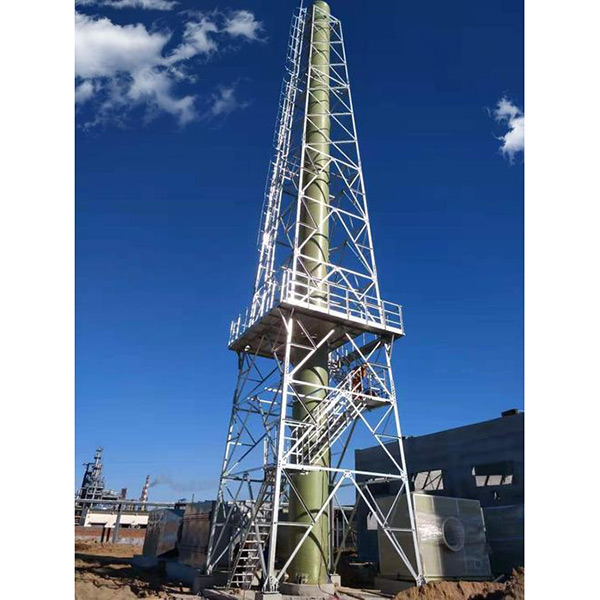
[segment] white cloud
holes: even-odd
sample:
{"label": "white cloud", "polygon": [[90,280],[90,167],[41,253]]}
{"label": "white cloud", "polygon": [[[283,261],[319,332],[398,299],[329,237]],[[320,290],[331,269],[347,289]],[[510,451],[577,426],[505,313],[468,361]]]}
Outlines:
{"label": "white cloud", "polygon": [[143,24],[127,25],[118,25],[105,18],[96,19],[76,12],[75,31],[75,74],[82,81],[78,87],[80,100],[89,100],[94,90],[93,83],[103,79],[111,79],[111,85],[105,87],[106,94],[102,101],[94,124],[108,121],[112,111],[126,109],[141,104],[146,104],[151,108],[159,108],[174,116],[183,125],[194,118],[193,97],[189,96],[178,98],[173,91],[173,79],[166,69],[162,51],[171,37],[171,33],[149,32]]}
{"label": "white cloud", "polygon": [[186,23],[184,31],[182,43],[176,48],[168,58],[168,62],[171,64],[187,59],[199,54],[209,54],[217,49],[217,43],[213,37],[219,30],[215,22],[207,17],[202,17],[199,21]]}
{"label": "white cloud", "polygon": [[512,102],[505,97],[498,101],[496,109],[492,112],[497,121],[504,124],[508,127],[508,131],[503,135],[498,138],[502,141],[501,148],[501,152],[512,162],[515,156],[518,152],[524,152],[524,114],[522,110]]}
{"label": "white cloud", "polygon": [[134,8],[151,10],[166,11],[171,10],[180,3],[174,0],[76,0],[76,6],[94,6],[92,5],[117,9]]}
{"label": "white cloud", "polygon": [[236,37],[244,37],[249,40],[253,41],[258,40],[258,34],[262,29],[262,24],[256,20],[254,16],[251,12],[244,10],[238,10],[231,13],[226,19],[224,30],[230,35]]}
{"label": "white cloud", "polygon": [[75,93],[75,104],[83,104],[93,96],[95,90],[94,85],[91,81],[86,80],[76,86]]}
{"label": "white cloud", "polygon": [[208,116],[216,117],[227,115],[237,109],[246,107],[247,103],[238,101],[235,95],[235,90],[236,86],[233,85],[228,87],[221,87],[216,94],[213,94],[212,101]]}
{"label": "white cloud", "polygon": [[128,97],[134,101],[147,103],[161,109],[177,118],[180,124],[184,125],[195,119],[194,97],[189,95],[178,98],[173,93],[173,81],[167,72],[150,68],[146,68],[139,71],[134,78],[133,82],[128,91]]}
{"label": "white cloud", "polygon": [[173,9],[179,2],[168,0],[114,0],[110,2],[105,1],[103,4],[108,5],[115,9],[132,8],[138,8],[152,10],[158,10],[165,11]]}
{"label": "white cloud", "polygon": [[76,12],[75,21],[75,75],[82,78],[109,77],[121,72],[135,73],[138,69],[157,65],[162,62],[161,51],[170,38],[170,33],[149,33],[142,24],[121,26],[113,23],[107,18],[96,19]]}
{"label": "white cloud", "polygon": [[[255,26],[247,25],[246,33],[232,33],[227,29],[237,13],[248,11],[238,11],[228,18],[216,11],[207,15],[197,14],[185,24],[181,41],[173,50],[165,51],[172,38],[172,32],[168,30],[150,30],[142,23],[124,25],[116,24],[106,17],[94,17],[75,12],[75,71],[77,82],[75,97],[76,103],[92,106],[96,109],[95,119],[83,125],[89,127],[114,121],[123,123],[129,112],[136,107],[144,107],[148,116],[163,112],[170,114],[182,125],[198,118],[196,107],[196,95],[181,93],[180,87],[195,80],[188,64],[194,57],[211,56],[226,43],[226,38],[242,36],[251,42],[254,32],[263,28],[250,12],[250,20],[245,15],[242,20],[252,22]],[[210,113],[214,116],[227,114],[246,105],[235,98],[235,86],[221,88],[213,98]]]}

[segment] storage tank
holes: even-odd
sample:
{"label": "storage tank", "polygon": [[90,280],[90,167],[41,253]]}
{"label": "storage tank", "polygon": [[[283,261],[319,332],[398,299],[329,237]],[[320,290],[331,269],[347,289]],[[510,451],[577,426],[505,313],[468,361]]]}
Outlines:
{"label": "storage tank", "polygon": [[[419,549],[425,578],[429,581],[443,579],[485,580],[492,578],[482,509],[478,500],[435,496],[422,493],[412,493]],[[385,578],[412,581],[410,573],[394,549],[386,534],[378,527],[378,539],[381,575]],[[399,530],[407,529],[410,531],[393,531],[395,536],[406,551],[410,564],[415,564],[415,558],[407,539],[411,535],[406,495],[402,495],[389,518],[392,528]],[[377,498],[377,502],[383,513],[387,514],[392,506],[395,497]]]}

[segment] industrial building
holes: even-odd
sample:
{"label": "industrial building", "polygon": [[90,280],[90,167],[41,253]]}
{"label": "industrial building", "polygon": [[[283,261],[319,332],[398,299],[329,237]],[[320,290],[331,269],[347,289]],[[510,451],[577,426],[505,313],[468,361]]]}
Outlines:
{"label": "industrial building", "polygon": [[[500,418],[430,434],[404,438],[404,447],[412,490],[433,495],[478,500],[483,511],[493,573],[509,573],[512,568],[524,565],[524,413],[509,409]],[[380,562],[376,527],[371,524],[372,518],[370,509],[362,501],[357,510],[358,559],[376,563]],[[385,468],[389,458],[381,446],[355,451],[356,470],[375,470]],[[396,482],[390,481],[371,486],[375,497],[387,497],[395,492]],[[392,456],[397,456],[397,449],[392,443],[386,447]]]}

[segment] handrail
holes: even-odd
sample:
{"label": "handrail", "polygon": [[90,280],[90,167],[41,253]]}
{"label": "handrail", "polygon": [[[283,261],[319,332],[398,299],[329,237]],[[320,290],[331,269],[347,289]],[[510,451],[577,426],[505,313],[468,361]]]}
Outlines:
{"label": "handrail", "polygon": [[[242,313],[231,324],[229,341],[230,345],[277,304],[283,303],[312,308],[320,312],[343,318],[348,320],[403,332],[402,306],[373,296],[364,294],[348,285],[344,281],[318,280],[300,272],[293,273],[290,268],[282,268],[255,293],[253,305]],[[344,268],[337,270],[343,272]]]}

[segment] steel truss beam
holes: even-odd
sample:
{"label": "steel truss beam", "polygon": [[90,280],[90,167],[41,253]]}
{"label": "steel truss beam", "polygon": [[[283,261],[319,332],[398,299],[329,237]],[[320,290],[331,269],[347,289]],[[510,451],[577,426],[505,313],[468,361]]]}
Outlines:
{"label": "steel truss beam", "polygon": [[[238,577],[243,558],[239,553],[257,527],[266,532],[264,536],[254,535],[259,549],[254,556],[252,576],[260,575],[262,588],[275,590],[285,575],[285,570],[320,517],[332,507],[348,504],[342,490],[349,485],[356,493],[355,504],[364,501],[403,562],[417,581],[421,581],[421,567],[418,552],[416,564],[410,562],[391,525],[391,511],[382,514],[369,488],[370,483],[394,480],[401,482],[393,507],[409,487],[404,459],[396,398],[391,366],[392,341],[381,336],[365,335],[355,338],[347,335],[347,343],[329,353],[332,376],[330,383],[303,395],[294,374],[332,337],[336,325],[332,325],[319,338],[310,332],[305,313],[281,309],[279,327],[287,334],[283,361],[278,348],[270,359],[261,356],[261,348],[239,354],[238,381],[224,459],[219,494],[219,508],[214,512],[207,569],[211,573],[229,550],[233,558],[230,567],[230,584],[248,588],[254,579]],[[330,494],[309,525],[287,521],[285,515],[290,494],[294,494],[304,503],[293,483],[292,472],[327,471],[330,482]],[[356,471],[346,453],[360,432],[362,445],[370,442],[380,445],[388,459],[388,471]],[[277,541],[292,527],[305,528],[300,542],[290,549],[285,561],[278,561]],[[294,421],[291,408],[294,402],[306,403],[321,390],[326,390],[326,400],[307,412],[310,418],[303,422]],[[331,467],[318,466],[318,459],[325,451],[337,458]],[[337,565],[339,556],[333,547],[327,561],[333,570]],[[390,450],[390,443],[398,444],[401,459],[397,460]],[[300,347],[303,351],[302,358],[293,364],[292,355]],[[412,537],[415,546],[414,521],[411,509]],[[265,334],[261,343],[270,345],[269,335]],[[264,500],[255,501],[266,496],[271,499],[267,507]]]}

